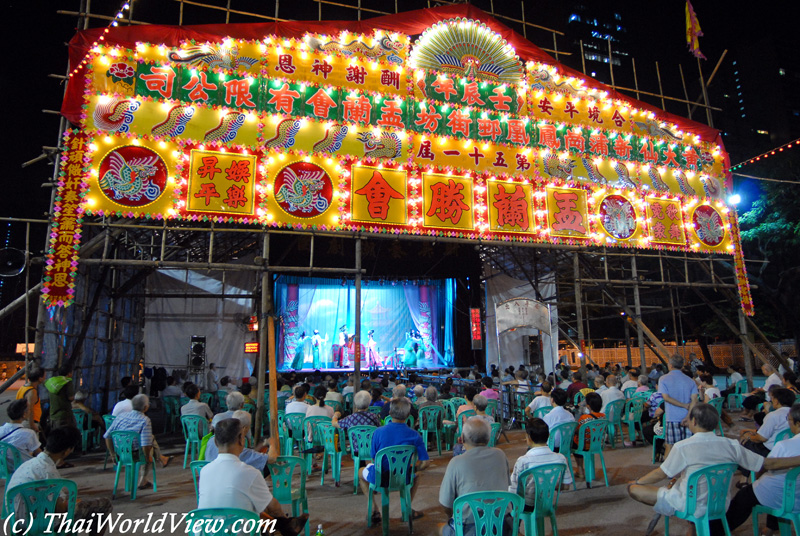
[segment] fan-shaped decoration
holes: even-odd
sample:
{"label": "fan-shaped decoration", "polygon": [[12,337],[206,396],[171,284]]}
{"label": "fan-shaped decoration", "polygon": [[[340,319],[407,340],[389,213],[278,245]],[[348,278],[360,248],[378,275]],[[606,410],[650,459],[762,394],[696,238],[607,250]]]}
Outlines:
{"label": "fan-shaped decoration", "polygon": [[522,79],[522,65],[512,46],[499,35],[482,22],[469,19],[456,18],[439,22],[424,31],[413,47],[410,58],[410,63],[412,67],[444,72],[461,76],[470,76],[478,79],[515,84]]}

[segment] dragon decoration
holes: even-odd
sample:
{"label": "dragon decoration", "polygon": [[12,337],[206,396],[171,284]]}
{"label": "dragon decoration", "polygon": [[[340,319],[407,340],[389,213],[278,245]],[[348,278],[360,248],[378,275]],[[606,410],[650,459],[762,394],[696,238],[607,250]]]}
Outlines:
{"label": "dragon decoration", "polygon": [[201,45],[193,45],[183,49],[172,51],[168,54],[168,59],[173,62],[194,67],[199,67],[205,65],[212,68],[219,68],[236,70],[243,67],[252,67],[257,64],[259,60],[255,58],[243,56],[239,56],[239,51],[237,46],[229,46],[210,44],[205,44]]}
{"label": "dragon decoration", "polygon": [[378,43],[370,47],[361,41],[355,39],[345,43],[337,41],[330,41],[324,42],[316,37],[308,36],[306,40],[308,44],[313,50],[323,52],[335,52],[350,56],[356,54],[371,59],[376,59],[384,57],[390,62],[401,64],[404,60],[397,54],[404,48],[403,44],[390,38],[389,36],[383,36],[378,39]]}
{"label": "dragon decoration", "polygon": [[298,173],[291,167],[286,167],[282,173],[283,183],[275,194],[276,201],[288,204],[291,212],[311,213],[313,211],[324,212],[329,206],[329,201],[319,194],[325,186],[323,179],[325,175],[324,170],[309,170],[301,169]]}
{"label": "dragon decoration", "polygon": [[158,163],[160,158],[156,155],[137,158],[133,158],[128,161],[116,150],[109,155],[110,168],[99,180],[100,187],[111,192],[115,200],[140,201],[142,197],[152,202],[162,194],[161,188],[150,180],[158,171]]}

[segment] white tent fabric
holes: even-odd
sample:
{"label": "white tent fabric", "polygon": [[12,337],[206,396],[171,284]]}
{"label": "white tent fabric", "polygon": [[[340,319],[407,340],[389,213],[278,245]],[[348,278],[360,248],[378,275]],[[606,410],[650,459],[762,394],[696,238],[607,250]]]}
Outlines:
{"label": "white tent fabric", "polygon": [[[144,337],[145,366],[154,367],[164,366],[170,372],[176,368],[185,370],[188,366],[191,335],[206,336],[206,364],[215,363],[219,377],[227,376],[238,379],[251,376],[257,354],[244,354],[244,343],[257,341],[257,333],[247,332],[246,319],[256,311],[255,300],[245,295],[254,293],[257,286],[257,275],[252,272],[213,272],[161,269],[147,278],[147,293],[166,297],[149,298],[146,303]],[[187,293],[194,296],[208,294],[209,298],[197,297],[186,297]],[[220,298],[212,295],[225,294],[230,297]],[[206,369],[199,379],[204,382]]]}
{"label": "white tent fabric", "polygon": [[[495,305],[511,298],[521,297],[536,299],[535,292],[527,281],[514,279],[503,274],[497,273],[488,277],[485,284],[486,300],[486,340],[487,370],[494,363],[502,370],[512,365],[516,367],[523,363],[527,365],[530,361],[528,354],[528,345],[529,337],[538,335],[538,330],[530,328],[521,328],[501,334],[498,347],[498,337],[496,328]],[[542,338],[544,368],[547,373],[551,372],[558,357],[558,346],[557,310],[554,304],[550,306],[552,337],[544,332]],[[544,300],[554,296],[556,291],[554,274],[549,274],[539,280],[538,286]],[[486,274],[492,269],[487,265]]]}

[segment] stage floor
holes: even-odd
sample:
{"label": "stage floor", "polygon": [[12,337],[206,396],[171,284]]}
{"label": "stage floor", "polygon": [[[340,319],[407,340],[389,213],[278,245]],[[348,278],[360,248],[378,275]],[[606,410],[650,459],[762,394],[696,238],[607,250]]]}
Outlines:
{"label": "stage floor", "polygon": [[[380,372],[395,372],[405,370],[411,371],[432,370],[439,370],[444,368],[449,369],[453,367],[446,367],[435,364],[432,360],[423,360],[417,366],[411,367],[400,366],[396,367],[389,366],[385,367],[368,368],[365,363],[360,370],[363,373],[367,373],[373,370]],[[352,365],[348,367],[341,367],[325,366],[329,364],[325,364],[318,369],[321,373],[351,373],[355,371]],[[304,368],[295,370],[296,373],[304,372],[308,373],[316,370],[309,366],[310,364],[306,363]],[[278,372],[289,372],[294,369],[289,368],[281,368]]]}

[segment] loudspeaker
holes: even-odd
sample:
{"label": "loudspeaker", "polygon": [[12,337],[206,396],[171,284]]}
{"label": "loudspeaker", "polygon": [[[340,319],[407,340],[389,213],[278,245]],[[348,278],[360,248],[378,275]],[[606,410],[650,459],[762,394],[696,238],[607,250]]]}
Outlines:
{"label": "loudspeaker", "polygon": [[0,248],[0,277],[13,277],[22,273],[25,267],[25,263],[26,257],[25,252],[18,249],[6,247],[8,248]]}
{"label": "loudspeaker", "polygon": [[193,368],[202,368],[205,366],[206,354],[206,336],[191,336],[189,364]]}

